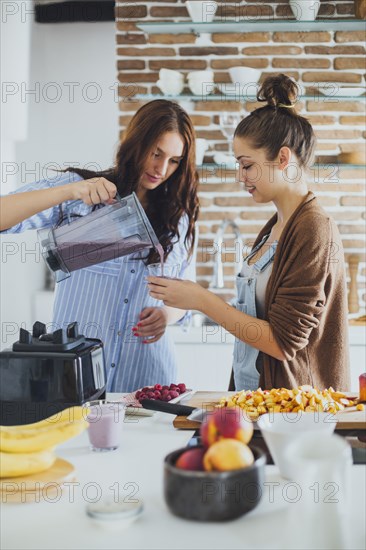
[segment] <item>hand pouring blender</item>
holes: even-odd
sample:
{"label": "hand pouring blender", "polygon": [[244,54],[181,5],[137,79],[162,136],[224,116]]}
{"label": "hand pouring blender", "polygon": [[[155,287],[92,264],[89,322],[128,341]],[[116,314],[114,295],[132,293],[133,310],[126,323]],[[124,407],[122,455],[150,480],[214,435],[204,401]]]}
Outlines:
{"label": "hand pouring blender", "polygon": [[115,204],[105,206],[87,215],[59,227],[43,229],[38,232],[42,248],[42,253],[47,265],[55,276],[57,283],[68,277],[73,271],[153,247],[159,251],[160,243],[136,195],[132,193],[131,195],[121,198],[117,195]]}

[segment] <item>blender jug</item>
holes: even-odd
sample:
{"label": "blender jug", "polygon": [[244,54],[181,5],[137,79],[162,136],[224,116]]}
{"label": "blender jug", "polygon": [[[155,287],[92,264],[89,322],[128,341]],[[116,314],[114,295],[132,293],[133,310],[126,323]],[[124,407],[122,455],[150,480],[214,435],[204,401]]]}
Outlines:
{"label": "blender jug", "polygon": [[136,195],[132,194],[123,198],[117,197],[117,202],[103,207],[70,223],[51,229],[42,229],[37,232],[41,243],[42,253],[47,265],[54,275],[57,283],[70,276],[73,271],[153,247],[160,247],[159,241]]}

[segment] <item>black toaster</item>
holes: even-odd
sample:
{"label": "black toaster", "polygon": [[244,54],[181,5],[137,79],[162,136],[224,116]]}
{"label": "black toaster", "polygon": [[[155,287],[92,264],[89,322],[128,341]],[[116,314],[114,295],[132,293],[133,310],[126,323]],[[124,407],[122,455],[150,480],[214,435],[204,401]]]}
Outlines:
{"label": "black toaster", "polygon": [[33,326],[32,334],[23,328],[20,329],[19,338],[11,347],[0,352],[0,425],[16,425],[34,423],[72,406],[81,405],[88,401],[105,398],[106,386],[106,373],[102,340],[87,338],[78,332],[77,322],[70,323],[66,329],[59,329],[51,333],[46,333],[46,325],[37,321]]}

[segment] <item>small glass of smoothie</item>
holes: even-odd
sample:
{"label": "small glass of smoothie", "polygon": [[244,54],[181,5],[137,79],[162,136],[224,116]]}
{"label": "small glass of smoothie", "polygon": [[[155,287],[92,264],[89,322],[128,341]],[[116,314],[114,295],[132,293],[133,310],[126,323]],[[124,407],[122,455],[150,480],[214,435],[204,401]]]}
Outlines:
{"label": "small glass of smoothie", "polygon": [[122,433],[123,423],[125,415],[125,405],[119,402],[115,402],[106,400],[97,400],[86,403],[89,412],[86,418],[89,424],[88,432],[92,450],[98,452],[112,451],[116,449],[120,446]]}
{"label": "small glass of smoothie", "polygon": [[148,274],[149,276],[162,277],[172,279],[177,279],[180,271],[180,264],[175,264],[156,263],[154,264],[147,265]]}

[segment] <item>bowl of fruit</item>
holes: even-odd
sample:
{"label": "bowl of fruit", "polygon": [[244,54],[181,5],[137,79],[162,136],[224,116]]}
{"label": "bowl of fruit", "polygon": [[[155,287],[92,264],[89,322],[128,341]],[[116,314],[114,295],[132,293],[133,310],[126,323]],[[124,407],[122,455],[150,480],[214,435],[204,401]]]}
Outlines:
{"label": "bowl of fruit", "polygon": [[187,395],[191,390],[187,390],[185,383],[173,384],[167,385],[156,384],[153,386],[147,386],[139,390],[135,393],[135,397],[140,404],[141,401],[146,399],[159,400],[166,402],[177,402],[183,395]]}
{"label": "bowl of fruit", "polygon": [[175,403],[179,402],[184,397],[191,393],[192,389],[187,389],[184,383],[165,385],[159,384],[143,387],[136,391],[125,395],[120,400],[126,405],[126,414],[135,415],[151,416],[151,415],[155,414],[155,411],[144,408],[141,403],[142,401],[151,400]]}
{"label": "bowl of fruit", "polygon": [[203,521],[223,521],[232,520],[246,514],[257,506],[262,496],[266,458],[261,450],[248,444],[253,436],[253,425],[242,410],[236,407],[228,409],[221,408],[207,415],[200,428],[202,445],[175,450],[166,456],[164,462],[164,495],[167,506],[172,513],[182,518]]}

